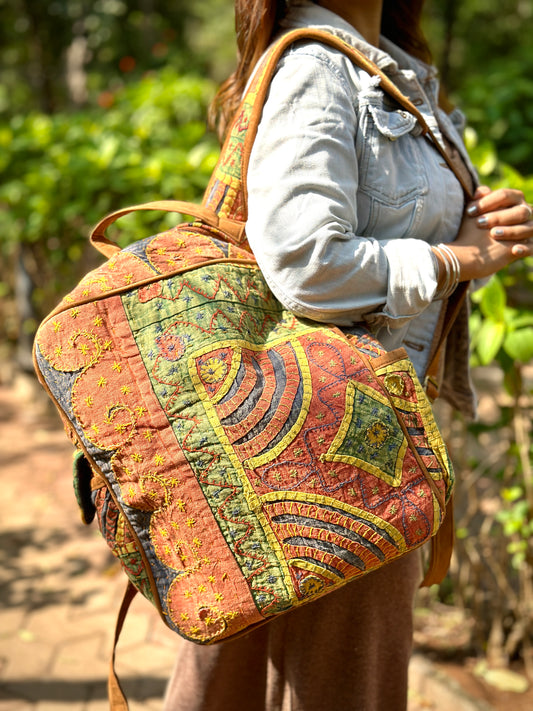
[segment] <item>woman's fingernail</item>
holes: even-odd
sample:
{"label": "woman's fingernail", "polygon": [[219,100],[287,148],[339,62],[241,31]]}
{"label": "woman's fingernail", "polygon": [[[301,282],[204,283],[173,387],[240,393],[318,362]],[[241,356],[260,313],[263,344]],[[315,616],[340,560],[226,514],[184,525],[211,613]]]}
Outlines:
{"label": "woman's fingernail", "polygon": [[474,216],[478,214],[479,210],[478,206],[475,204],[473,204],[468,207],[466,211],[469,216]]}
{"label": "woman's fingernail", "polygon": [[493,235],[497,237],[501,237],[505,234],[503,229],[498,227],[493,230]]}
{"label": "woman's fingernail", "polygon": [[515,256],[523,256],[527,253],[527,249],[525,246],[521,245],[514,245],[512,249],[512,254]]}
{"label": "woman's fingernail", "polygon": [[482,216],[478,218],[477,221],[478,226],[482,227],[486,227],[488,224],[488,219],[486,216]]}

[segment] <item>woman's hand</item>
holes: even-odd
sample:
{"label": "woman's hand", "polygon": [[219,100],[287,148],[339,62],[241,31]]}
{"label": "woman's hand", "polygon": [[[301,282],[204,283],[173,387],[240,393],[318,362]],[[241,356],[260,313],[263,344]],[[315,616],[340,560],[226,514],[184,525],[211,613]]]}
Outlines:
{"label": "woman's hand", "polygon": [[533,211],[526,201],[522,192],[517,190],[503,189],[492,191],[487,186],[481,186],[476,192],[474,201],[468,206],[456,240],[449,245],[459,260],[461,281],[488,277],[518,259],[533,255]]}
{"label": "woman's hand", "polygon": [[[522,192],[517,190],[503,189],[492,191],[485,186],[481,186],[476,193],[477,198],[467,209],[467,215],[476,217],[476,221],[479,227],[489,230],[491,235],[494,239],[518,242],[530,239],[533,235],[533,209],[526,201]],[[518,256],[521,254],[521,250],[513,252]]]}

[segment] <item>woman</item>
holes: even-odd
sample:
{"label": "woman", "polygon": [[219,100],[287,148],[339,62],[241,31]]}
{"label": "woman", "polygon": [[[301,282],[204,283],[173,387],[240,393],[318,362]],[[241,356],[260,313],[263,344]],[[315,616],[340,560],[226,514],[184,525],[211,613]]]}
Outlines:
{"label": "woman", "polygon": [[[520,191],[477,189],[474,202],[466,205],[462,187],[439,153],[422,135],[413,117],[394,106],[374,81],[340,52],[314,42],[301,42],[286,51],[273,78],[249,164],[247,237],[271,289],[285,306],[300,315],[349,329],[362,321],[372,329],[388,349],[404,345],[423,380],[447,299],[460,281],[485,278],[515,260],[532,254],[533,214]],[[407,670],[411,648],[413,596],[422,578],[417,554],[412,554],[242,638],[207,649],[184,643],[166,698],[165,711],[263,711],[327,711],[331,710],[400,711],[407,706]],[[235,0],[240,66],[219,93],[217,104],[223,128],[228,122],[259,58],[277,33],[297,27],[318,27],[335,34],[364,52],[413,101],[474,191],[476,179],[460,137],[461,117],[456,111],[449,115],[439,107],[439,86],[420,27],[421,0],[292,0]],[[449,336],[441,392],[464,412],[473,412],[473,399],[467,368],[466,318],[462,315]]]}

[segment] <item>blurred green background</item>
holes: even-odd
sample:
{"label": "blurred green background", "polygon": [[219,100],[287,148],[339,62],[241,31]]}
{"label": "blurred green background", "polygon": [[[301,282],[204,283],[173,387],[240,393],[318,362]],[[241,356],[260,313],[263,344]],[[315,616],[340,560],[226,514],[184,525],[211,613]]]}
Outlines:
{"label": "blurred green background", "polygon": [[[37,323],[100,257],[87,246],[88,228],[111,210],[129,204],[164,198],[199,200],[218,155],[218,142],[206,129],[206,110],[219,82],[234,68],[233,4],[231,0],[0,0],[0,362],[31,372],[31,344]],[[462,607],[475,617],[471,645],[501,665],[521,658],[533,680],[533,589],[530,540],[533,529],[532,419],[533,295],[532,258],[510,267],[472,297],[473,363],[481,379],[490,372],[491,416],[471,425],[445,414],[449,437],[455,445],[464,484],[458,488],[458,545],[451,577],[432,596]],[[521,188],[533,202],[533,0],[428,0],[425,25],[441,74],[453,102],[468,114],[467,146],[485,184]],[[121,234],[125,240],[145,236],[172,224],[176,217],[138,214],[121,221]],[[472,509],[472,490],[478,491],[478,505]],[[486,448],[497,439],[498,453]]]}

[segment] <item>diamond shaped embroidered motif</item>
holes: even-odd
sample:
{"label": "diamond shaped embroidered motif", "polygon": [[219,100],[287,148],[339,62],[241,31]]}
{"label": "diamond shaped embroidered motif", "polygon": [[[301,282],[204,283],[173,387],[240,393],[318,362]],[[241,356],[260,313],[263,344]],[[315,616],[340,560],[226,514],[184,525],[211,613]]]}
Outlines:
{"label": "diamond shaped embroidered motif", "polygon": [[408,445],[407,441],[387,398],[374,388],[352,381],[347,386],[345,411],[342,423],[328,451],[320,457],[322,461],[343,462],[357,467],[396,487],[401,485],[404,460]]}

